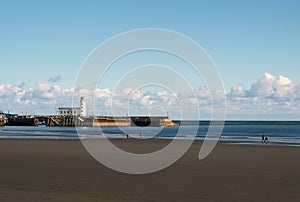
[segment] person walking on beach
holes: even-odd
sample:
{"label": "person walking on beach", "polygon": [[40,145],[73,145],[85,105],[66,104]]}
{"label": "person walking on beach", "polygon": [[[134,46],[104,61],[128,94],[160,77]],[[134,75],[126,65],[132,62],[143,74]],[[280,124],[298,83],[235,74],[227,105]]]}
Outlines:
{"label": "person walking on beach", "polygon": [[267,137],[264,133],[262,136],[262,141],[263,143],[267,143],[268,141],[268,135]]}
{"label": "person walking on beach", "polygon": [[265,136],[265,143],[269,142],[268,141],[268,136]]}

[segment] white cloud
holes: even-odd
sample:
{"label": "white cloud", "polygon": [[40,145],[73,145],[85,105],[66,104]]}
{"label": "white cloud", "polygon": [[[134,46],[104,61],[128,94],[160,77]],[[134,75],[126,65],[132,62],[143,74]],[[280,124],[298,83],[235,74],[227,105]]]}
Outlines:
{"label": "white cloud", "polygon": [[[297,98],[300,98],[299,95],[299,84],[297,84],[293,83],[290,79],[281,75],[277,77],[268,73],[266,73],[252,85],[250,89],[243,92],[243,90],[239,88],[240,92],[240,96],[239,97],[243,96],[254,97],[261,97],[268,98],[285,100],[289,100]],[[235,89],[231,89],[231,94],[234,95]]]}
{"label": "white cloud", "polygon": [[282,117],[291,117],[292,114],[294,118],[300,117],[299,112],[300,88],[300,83],[294,83],[288,78],[281,75],[277,77],[269,73],[265,73],[262,77],[257,80],[250,88],[249,90],[245,89],[241,86],[232,86],[231,91],[227,94],[228,108],[229,114],[241,114],[248,115],[254,117],[255,115],[259,118],[268,117],[268,118],[279,119]]}
{"label": "white cloud", "polygon": [[245,91],[243,87],[239,85],[235,85],[231,87],[231,90],[229,96],[232,97],[244,97],[246,92]]}
{"label": "white cloud", "polygon": [[254,97],[258,97],[263,96],[263,97],[271,95],[274,91],[274,87],[273,87],[275,80],[276,82],[276,77],[268,73],[265,73],[264,76],[257,80],[257,82],[253,84],[247,93],[248,96]]}
{"label": "white cloud", "polygon": [[69,106],[72,105],[72,96],[74,91],[71,89],[64,89],[58,86],[52,86],[46,83],[39,83],[34,87],[28,87],[27,89],[25,85],[21,87],[16,85],[8,84],[0,85],[0,103],[1,109],[5,111],[9,111],[13,113],[20,113],[25,112],[26,106],[30,109],[31,113],[40,114],[44,114],[55,113],[55,107],[62,105],[64,106],[67,105]]}

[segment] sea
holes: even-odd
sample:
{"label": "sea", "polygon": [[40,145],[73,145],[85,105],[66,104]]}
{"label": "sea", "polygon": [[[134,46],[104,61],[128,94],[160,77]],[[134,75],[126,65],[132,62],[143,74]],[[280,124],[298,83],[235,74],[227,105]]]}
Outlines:
{"label": "sea", "polygon": [[[105,127],[101,128],[95,127],[82,127],[78,128],[72,127],[48,127],[44,125],[36,126],[6,126],[0,127],[0,138],[9,139],[71,139],[94,138],[126,138],[147,139],[151,138],[166,139],[190,139],[192,138],[198,140],[211,139],[218,140],[226,144],[233,144],[248,145],[250,144],[268,146],[266,145],[291,146],[300,146],[300,121],[225,121],[223,129],[220,134],[208,135],[208,130],[211,125],[211,121],[174,121],[181,125],[178,127]],[[262,135],[268,136],[268,142],[262,142]],[[220,122],[215,125],[219,126]]]}

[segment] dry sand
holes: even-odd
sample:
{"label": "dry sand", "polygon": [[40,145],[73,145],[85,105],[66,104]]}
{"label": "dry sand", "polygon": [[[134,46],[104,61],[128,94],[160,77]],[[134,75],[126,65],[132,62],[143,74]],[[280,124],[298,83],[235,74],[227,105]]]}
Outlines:
{"label": "dry sand", "polygon": [[[200,161],[197,157],[202,142],[195,142],[188,152],[177,162],[168,168],[156,173],[144,175],[129,175],[116,172],[105,167],[92,158],[85,150],[79,141],[75,140],[8,140],[0,139],[0,201],[108,201],[220,201],[226,201],[230,202],[237,201],[300,201],[300,148],[284,147],[241,146],[218,144],[214,151],[205,159]],[[112,141],[116,144],[132,151],[142,152],[162,147],[168,141],[164,140],[142,140],[125,139]]]}

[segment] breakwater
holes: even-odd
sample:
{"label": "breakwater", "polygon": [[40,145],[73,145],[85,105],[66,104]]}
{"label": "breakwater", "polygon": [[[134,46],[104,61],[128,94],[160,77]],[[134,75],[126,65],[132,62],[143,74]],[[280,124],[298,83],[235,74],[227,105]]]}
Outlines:
{"label": "breakwater", "polygon": [[102,116],[81,117],[79,116],[50,116],[46,118],[43,118],[47,126],[73,127],[77,126],[80,127],[126,127],[133,126],[144,127],[148,126],[155,127],[175,127],[179,124],[174,123],[169,116],[140,116],[124,117]]}
{"label": "breakwater", "polygon": [[4,120],[3,116],[0,115],[0,128],[2,125],[3,127],[5,123]]}

